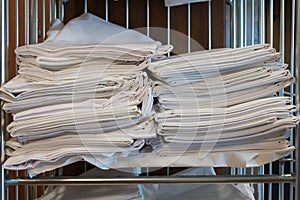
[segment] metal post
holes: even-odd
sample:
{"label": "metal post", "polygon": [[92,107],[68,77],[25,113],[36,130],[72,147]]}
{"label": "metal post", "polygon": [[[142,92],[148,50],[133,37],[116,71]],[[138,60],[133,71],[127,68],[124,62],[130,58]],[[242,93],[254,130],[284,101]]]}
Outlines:
{"label": "metal post", "polygon": [[191,24],[190,26],[191,22],[191,18],[190,20],[191,12],[191,5],[192,4],[188,3],[188,23],[187,21],[188,25],[188,32],[187,30],[188,34],[188,45],[187,43],[188,49],[188,53],[192,52],[191,51]]}
{"label": "metal post", "polygon": [[266,1],[262,0],[260,2],[260,43],[264,44],[265,42],[265,2]]}
{"label": "metal post", "polygon": [[232,20],[233,26],[233,42],[232,47],[235,48],[237,47],[237,33],[236,35],[237,31],[237,10],[236,12],[237,8],[236,10],[237,5],[236,0],[234,0],[233,3],[233,19],[232,17],[233,22]]}
{"label": "metal post", "polygon": [[[8,24],[9,17],[8,1],[4,0],[1,0],[1,17],[0,15],[1,21],[1,32],[1,53],[0,57],[1,73],[1,83],[4,83],[8,78],[8,41],[9,37],[8,32],[9,29]],[[5,176],[7,173],[4,168],[3,163],[5,159],[4,146],[5,148],[5,141],[7,134],[6,130],[1,126],[1,179],[1,184],[0,188],[1,192],[1,198],[4,199],[4,198],[8,198],[8,192],[9,188],[7,186],[6,188],[5,180]],[[0,112],[0,116],[1,124],[6,124],[6,117],[2,111],[2,108]]]}
{"label": "metal post", "polygon": [[147,0],[147,35],[149,38],[150,34],[150,7],[149,0]]}
{"label": "metal post", "polygon": [[281,61],[283,64],[284,60],[284,49],[285,45],[284,41],[285,37],[285,4],[284,0],[281,0],[280,3],[280,45],[279,49],[280,47],[281,57]]}
{"label": "metal post", "polygon": [[46,38],[46,4],[45,0],[43,0],[42,3],[42,40],[44,41]]}
{"label": "metal post", "polygon": [[34,44],[37,43],[38,39],[38,1],[36,0],[31,0],[30,9],[30,40],[30,44]]}
{"label": "metal post", "polygon": [[[15,0],[15,9],[16,9],[15,13],[16,19],[15,24],[16,34],[15,32],[16,36],[16,47],[20,46],[19,45],[19,0]],[[18,67],[16,64],[16,72],[18,71]]]}
{"label": "metal post", "polygon": [[58,17],[62,22],[63,20],[63,2],[64,1],[60,0],[58,2]]}
{"label": "metal post", "polygon": [[246,20],[243,20],[247,17],[244,14],[244,0],[240,0],[240,4],[239,7],[240,5],[239,13],[240,27],[239,31],[240,30],[239,36],[240,38],[240,45],[238,46],[243,47],[244,45],[244,24],[245,26],[244,21]]}
{"label": "metal post", "polygon": [[126,27],[128,30],[129,26],[129,0],[126,0]]}
{"label": "metal post", "polygon": [[84,12],[87,13],[88,11],[88,0],[84,0]]}
{"label": "metal post", "polygon": [[[170,28],[171,30],[171,10],[169,5],[167,8],[167,33],[168,31],[167,36],[167,44],[170,45],[171,32]],[[168,53],[168,56],[170,56],[170,53]]]}
{"label": "metal post", "polygon": [[106,11],[106,21],[108,21],[109,15],[109,0],[106,0],[106,9],[105,7]]}
{"label": "metal post", "polygon": [[56,5],[56,0],[50,0],[50,25],[52,25],[56,19],[57,18]]}
{"label": "metal post", "polygon": [[208,3],[208,49],[211,50],[212,46],[212,22],[211,17],[212,19],[211,10],[211,0],[209,0]]}
{"label": "metal post", "polygon": [[[15,13],[16,19],[15,24],[16,34],[15,32],[16,36],[15,34],[16,40],[15,39],[16,43],[16,47],[20,46],[19,45],[19,0],[15,0],[15,11],[16,9]],[[17,185],[15,188],[15,200],[18,200],[19,198],[19,188]],[[15,69],[17,75],[18,70],[18,66],[16,63],[16,67]],[[18,169],[16,172],[16,177],[18,177],[19,173],[18,174]]]}
{"label": "metal post", "polygon": [[[0,56],[1,74],[0,78],[2,84],[4,80],[4,71],[5,61],[6,47],[4,41],[6,41],[6,35],[5,31],[7,28],[6,29],[5,18],[6,18],[5,11],[5,5],[6,1],[4,0],[0,0],[0,11],[1,9],[0,16],[0,29],[1,45],[0,49],[1,53]],[[5,179],[4,175],[5,173],[3,165],[4,159],[5,159],[4,154],[4,133],[3,128],[1,125],[1,142],[0,147],[1,147],[0,151],[1,157],[1,168],[0,181],[0,185],[1,199],[5,200]],[[0,115],[0,119],[2,125],[3,116],[2,110],[1,108]]]}
{"label": "metal post", "polygon": [[[291,37],[290,56],[290,67],[291,75],[294,76],[295,76],[295,30],[296,26],[295,22],[296,14],[296,0],[292,0],[292,10],[291,29]],[[290,195],[290,199],[294,199],[294,184],[290,184],[290,192],[289,190]],[[294,129],[291,135],[290,139],[291,145],[295,145],[294,137],[295,135],[295,129]],[[290,162],[290,169],[291,173],[294,173],[294,163],[292,162]],[[295,93],[294,92],[294,84],[291,84],[290,89],[291,94]],[[295,157],[295,152],[291,152],[291,159],[294,159]],[[292,99],[295,100],[295,97],[291,95]],[[294,101],[290,102],[293,103],[294,103]],[[297,147],[298,149],[298,146]]]}
{"label": "metal post", "polygon": [[270,44],[272,48],[273,46],[273,29],[275,28],[273,28],[274,12],[274,1],[272,0],[270,0],[270,19],[269,17],[270,23]]}
{"label": "metal post", "polygon": [[29,44],[29,20],[30,22],[29,17],[29,0],[25,0],[25,8],[24,6],[25,11],[25,15],[24,19],[25,21],[24,20],[25,26],[25,44]]}
{"label": "metal post", "polygon": [[254,45],[255,41],[255,24],[254,26],[255,22],[255,4],[254,0],[251,0],[251,44]]}
{"label": "metal post", "polygon": [[[285,12],[285,2],[284,0],[280,0],[280,42],[279,47],[281,54],[281,62],[284,63],[285,49]],[[285,194],[284,188],[284,184],[282,183],[280,184],[279,185],[279,195],[278,193],[279,199],[284,199],[284,192]],[[284,167],[284,162],[279,162],[279,169],[281,174],[284,174],[284,170],[285,166]],[[283,89],[279,91],[280,95],[281,96],[285,95],[284,94],[284,91]]]}
{"label": "metal post", "polygon": [[248,0],[245,0],[244,6],[243,10],[244,8],[244,45],[247,46],[247,41],[248,33],[247,35],[248,25],[248,11],[247,13],[248,9],[247,11],[248,5]]}
{"label": "metal post", "polygon": [[[296,105],[299,109],[300,105],[300,4],[299,0],[297,0],[296,3],[296,20],[295,18],[296,24],[295,22],[296,26],[295,53],[295,67],[296,85]],[[295,140],[297,149],[295,153],[296,153],[296,180],[295,195],[295,199],[300,199],[300,173],[299,168],[300,164],[299,147],[300,143],[299,130],[299,125],[296,130],[296,136]],[[300,116],[300,112],[297,108],[297,116]]]}

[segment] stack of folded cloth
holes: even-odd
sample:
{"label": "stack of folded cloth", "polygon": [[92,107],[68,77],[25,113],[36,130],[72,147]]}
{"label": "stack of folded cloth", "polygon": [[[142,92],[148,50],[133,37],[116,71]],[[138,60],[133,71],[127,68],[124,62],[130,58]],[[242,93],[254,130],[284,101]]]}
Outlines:
{"label": "stack of folded cloth", "polygon": [[[290,135],[290,131],[299,120],[291,114],[297,109],[290,102],[290,98],[276,96],[276,93],[294,82],[285,64],[278,62],[280,54],[267,45],[259,45],[234,49],[221,49],[210,51],[202,51],[173,56],[165,59],[158,59],[171,50],[170,46],[164,46],[133,30],[128,30],[100,19],[90,14],[85,14],[63,26],[58,20],[48,34],[48,39],[40,44],[24,46],[16,49],[19,74],[1,87],[1,99],[5,100],[4,111],[13,114],[13,121],[6,128],[13,138],[6,143],[6,153],[9,157],[4,164],[5,169],[28,169],[30,176],[79,161],[85,160],[101,168],[186,166],[226,166],[247,167],[261,165],[288,155],[295,148],[286,140]],[[152,58],[159,61],[150,62]]]}
{"label": "stack of folded cloth", "polygon": [[287,65],[277,62],[279,54],[267,45],[258,45],[244,48],[197,52],[191,54],[175,56],[165,60],[151,63],[149,67],[152,78],[156,79],[154,91],[158,104],[155,120],[158,124],[158,138],[150,139],[149,143],[156,154],[167,156],[195,155],[218,152],[279,152],[284,156],[294,149],[286,139],[290,136],[290,130],[298,123],[298,118],[292,115],[296,107],[290,104],[290,98],[276,96],[276,92],[293,83],[294,79],[286,69]]}
{"label": "stack of folded cloth", "polygon": [[46,163],[52,163],[59,160],[63,165],[80,160],[82,155],[90,155],[107,157],[111,158],[122,157],[137,153],[144,145],[146,139],[156,137],[156,125],[154,121],[152,83],[147,74],[142,71],[152,57],[161,57],[172,48],[165,48],[155,41],[138,32],[114,25],[90,14],[84,14],[63,26],[58,20],[49,32],[47,40],[43,43],[19,47],[15,50],[19,67],[19,74],[1,87],[1,98],[5,101],[4,110],[13,115],[13,121],[8,125],[7,130],[13,138],[7,142],[6,154],[9,156],[4,165],[7,169],[31,169],[37,165],[42,166]]}

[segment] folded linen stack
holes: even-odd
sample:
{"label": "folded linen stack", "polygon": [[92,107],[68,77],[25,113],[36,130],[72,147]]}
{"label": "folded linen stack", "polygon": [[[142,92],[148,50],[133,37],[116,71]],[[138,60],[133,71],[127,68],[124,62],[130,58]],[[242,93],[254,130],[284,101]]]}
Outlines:
{"label": "folded linen stack", "polygon": [[92,155],[112,158],[123,157],[136,153],[143,147],[145,139],[156,137],[156,125],[154,121],[152,84],[147,74],[141,70],[148,64],[150,57],[163,55],[164,48],[158,43],[138,32],[114,25],[90,14],[85,14],[71,21],[65,26],[57,22],[50,31],[48,39],[42,43],[16,48],[17,60],[19,67],[19,74],[1,87],[1,98],[6,101],[4,110],[13,114],[13,121],[6,128],[13,138],[7,142],[6,154],[9,156],[4,165],[7,169],[28,169],[65,159],[69,161],[64,164],[72,163],[68,158],[75,158],[72,162],[80,159],[84,155]]}
{"label": "folded linen stack", "polygon": [[256,45],[258,46],[245,47],[231,50],[227,49],[222,50],[197,52],[187,55],[180,55],[150,64],[149,68],[152,77],[158,79],[155,84],[154,91],[159,106],[155,119],[158,124],[158,138],[148,141],[155,153],[163,156],[190,155],[197,155],[201,153],[218,152],[263,152],[280,151],[285,152],[282,156],[294,149],[286,139],[290,136],[290,131],[299,120],[291,114],[297,109],[294,105],[290,105],[290,98],[274,96],[277,91],[293,83],[294,79],[286,69],[286,65],[276,61],[279,54],[267,45]]}

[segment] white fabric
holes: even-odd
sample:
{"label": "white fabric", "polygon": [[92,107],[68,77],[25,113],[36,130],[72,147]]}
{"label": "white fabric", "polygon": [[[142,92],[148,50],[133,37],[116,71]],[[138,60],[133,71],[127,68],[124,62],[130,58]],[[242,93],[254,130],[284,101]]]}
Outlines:
{"label": "white fabric", "polygon": [[169,52],[173,48],[169,46],[167,47],[161,46],[161,42],[156,42],[150,38],[134,30],[129,30],[117,25],[108,22],[94,15],[87,13],[85,13],[80,16],[72,20],[62,28],[60,32],[56,34],[55,38],[51,38],[42,43],[18,47],[15,51],[16,54],[28,57],[35,57],[37,63],[44,64],[50,64],[61,65],[60,62],[71,62],[79,64],[83,62],[88,58],[105,58],[113,60],[136,61],[141,61],[148,57],[159,56]]}
{"label": "white fabric", "polygon": [[[159,200],[167,200],[171,199],[176,200],[186,199],[217,200],[222,200],[233,199],[238,200],[242,199],[246,200],[255,200],[249,184],[187,184],[178,184],[174,185],[158,184],[146,184],[144,185],[139,185],[140,191],[142,195],[143,199]],[[215,171],[211,168],[190,168],[182,171],[171,176],[186,176],[209,175],[215,175]]]}
{"label": "white fabric", "polygon": [[56,19],[53,23],[49,30],[48,31],[46,35],[47,35],[47,37],[46,41],[54,40],[54,39],[60,32],[64,27],[64,25],[62,21],[58,19]]}
{"label": "white fabric", "polygon": [[[14,121],[7,127],[8,132],[15,138],[7,142],[6,152],[9,157],[4,164],[5,169],[28,169],[30,176],[81,160],[87,161],[102,169],[132,167],[199,166],[225,166],[246,167],[262,165],[286,156],[295,149],[285,139],[289,137],[290,131],[299,121],[298,117],[292,117],[296,107],[288,104],[289,98],[273,96],[277,91],[289,85],[294,81],[285,65],[277,62],[278,53],[267,45],[259,45],[235,49],[195,52],[188,55],[179,55],[149,63],[148,56],[158,53],[144,43],[104,45],[90,55],[92,47],[86,39],[84,46],[61,42],[55,43],[58,37],[78,29],[78,39],[82,36],[79,29],[86,26],[81,24],[86,20],[96,24],[105,24],[115,30],[113,26],[91,15],[83,15],[62,29],[55,38],[48,42],[40,45],[18,48],[19,75],[1,87],[1,98],[6,101],[4,108],[7,112],[12,112]],[[123,51],[125,48],[143,47],[143,51],[132,49],[123,59],[130,62],[116,61],[109,63],[109,59]],[[91,57],[86,63],[80,64],[87,54]],[[144,62],[137,62],[140,58]],[[157,80],[152,83],[151,78]]]}
{"label": "white fabric", "polygon": [[[37,200],[49,200],[76,199],[74,200],[109,199],[121,200],[128,199],[171,199],[169,198],[176,190],[177,198],[174,199],[183,199],[182,197],[189,199],[213,199],[220,200],[230,196],[230,199],[254,199],[249,184],[236,184],[238,185],[230,184],[198,185],[166,185],[149,184],[145,185],[139,185],[139,191],[137,185],[129,185],[125,186],[123,185],[112,186],[59,186],[53,189],[48,189],[43,196]],[[80,175],[80,177],[127,177],[131,174],[114,170],[104,171],[94,168]],[[174,176],[178,176],[182,175],[186,176],[201,175],[215,175],[213,168],[195,168],[193,169],[188,169],[178,173],[174,174]],[[191,194],[190,191],[196,191]]]}
{"label": "white fabric", "polygon": [[[113,200],[140,200],[142,199],[138,189],[137,185],[124,185],[104,186],[106,185],[98,186],[92,186],[90,185],[86,186],[59,186],[51,190],[47,190],[45,194],[41,197],[36,200],[64,200],[68,199],[77,200],[108,200],[106,199]],[[104,171],[94,168],[80,175],[80,177],[123,177],[130,176],[130,174],[117,171],[116,170]]]}
{"label": "white fabric", "polygon": [[190,3],[203,2],[212,1],[210,0],[165,0],[165,5],[166,7],[171,6],[176,6]]}

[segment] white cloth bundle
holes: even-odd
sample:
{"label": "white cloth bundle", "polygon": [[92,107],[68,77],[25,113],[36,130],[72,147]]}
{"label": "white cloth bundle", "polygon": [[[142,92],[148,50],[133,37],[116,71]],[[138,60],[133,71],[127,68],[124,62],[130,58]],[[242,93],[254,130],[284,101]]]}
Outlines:
{"label": "white cloth bundle", "polygon": [[154,83],[154,93],[158,103],[155,121],[159,124],[157,133],[160,137],[147,141],[153,152],[161,156],[180,156],[184,155],[195,156],[202,154],[209,154],[238,151],[243,152],[288,152],[294,149],[286,139],[290,136],[291,129],[295,127],[300,119],[291,115],[297,108],[292,105],[288,105],[289,99],[285,97],[273,97],[277,91],[290,85],[295,80],[286,69],[286,65],[277,62],[278,53],[267,45],[258,45],[234,49],[224,49],[217,51],[209,51],[195,52],[190,54],[173,56],[167,59],[151,63],[148,69],[151,73],[151,77],[158,80]]}
{"label": "white cloth bundle", "polygon": [[19,47],[15,50],[16,54],[30,59],[35,58],[36,63],[44,65],[64,65],[68,63],[79,64],[83,62],[88,58],[102,58],[114,60],[133,61],[138,61],[143,60],[148,57],[159,56],[169,52],[172,48],[161,46],[160,42],[156,42],[150,38],[136,31],[125,29],[125,28],[108,22],[89,13],[85,13],[69,22],[58,33],[54,33],[55,36],[50,38],[42,43]]}
{"label": "white cloth bundle", "polygon": [[[232,76],[240,77],[226,80],[226,76],[219,75],[214,78],[202,79],[201,81],[178,86],[173,86],[157,81],[154,88],[155,96],[157,96],[159,102],[164,109],[178,109],[182,108],[186,109],[191,107],[194,108],[196,104],[199,107],[213,108],[226,107],[273,95],[279,90],[284,88],[293,83],[295,79],[290,74],[288,70],[281,71],[272,71],[268,69],[256,68],[247,71],[243,74],[240,72],[232,73]],[[248,75],[252,73],[254,75]]]}
{"label": "white cloth bundle", "polygon": [[61,105],[41,107],[18,113],[14,116],[14,121],[8,125],[7,129],[13,137],[19,137],[34,136],[47,137],[48,134],[53,135],[67,132],[76,133],[108,132],[134,125],[150,115],[151,109],[152,109],[153,99],[152,91],[147,83],[141,86],[137,91],[122,91],[107,100],[91,100],[78,103],[72,103]]}
{"label": "white cloth bundle", "polygon": [[[123,102],[125,101],[124,97],[127,95],[129,97],[135,95],[140,102],[141,99],[145,93],[145,89],[151,87],[151,83],[148,78],[147,74],[138,71],[134,73],[130,73],[126,75],[113,76],[109,77],[98,77],[97,71],[92,75],[82,75],[76,80],[71,80],[58,82],[52,81],[30,83],[20,77],[16,77],[2,87],[2,94],[1,98],[7,102],[4,106],[5,111],[14,113],[30,109],[47,106],[58,104],[75,103],[85,101],[91,99],[95,99],[100,100],[100,102],[108,101],[113,96],[119,93],[119,97],[123,97]],[[11,93],[12,90],[24,91],[20,93]]]}
{"label": "white cloth bundle", "polygon": [[[199,184],[191,185],[171,185],[146,184],[142,185],[139,185],[139,191],[137,185],[126,186],[122,185],[112,186],[59,186],[53,189],[48,189],[42,197],[37,200],[60,200],[64,199],[85,200],[91,200],[108,199],[112,200],[137,199],[169,199],[172,197],[172,199],[193,199],[208,200],[213,199],[217,200],[234,199],[245,199],[249,200],[254,198],[249,184],[213,184],[203,185]],[[102,171],[98,169],[94,168],[80,175],[80,177],[126,177],[130,176],[128,173],[116,171],[117,170]],[[213,168],[194,168],[192,169],[187,169],[173,175],[174,176],[186,176],[209,175],[215,175]],[[175,190],[176,194],[173,194]],[[176,197],[172,196],[176,195]]]}
{"label": "white cloth bundle", "polygon": [[148,68],[152,73],[157,78],[166,82],[171,85],[179,85],[192,83],[210,77],[217,77],[221,74],[229,71],[242,70],[250,68],[254,68],[256,66],[261,67],[266,62],[274,61],[279,58],[280,54],[276,53],[275,49],[269,48],[269,45],[257,45],[255,46],[238,48],[236,49],[226,49],[218,51],[203,51],[187,54],[180,55],[156,62],[152,62]]}

